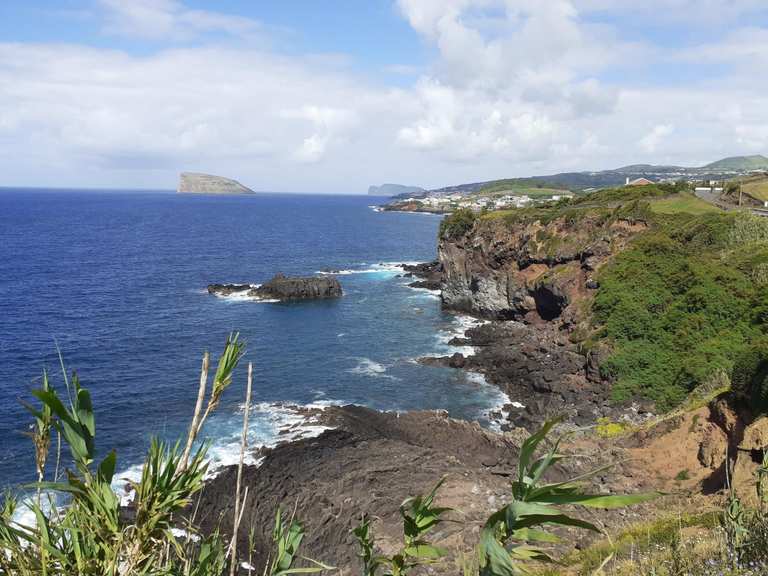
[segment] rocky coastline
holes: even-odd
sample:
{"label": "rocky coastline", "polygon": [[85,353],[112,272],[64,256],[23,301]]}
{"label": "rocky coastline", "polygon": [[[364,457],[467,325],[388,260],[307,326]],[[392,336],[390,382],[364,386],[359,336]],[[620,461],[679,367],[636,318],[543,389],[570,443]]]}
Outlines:
{"label": "rocky coastline", "polygon": [[[408,496],[425,493],[442,477],[447,478],[440,492],[440,505],[457,509],[434,537],[434,543],[451,551],[448,559],[429,568],[429,574],[459,574],[462,555],[470,552],[485,519],[508,501],[518,453],[524,439],[548,417],[563,414],[570,435],[562,448],[579,456],[559,463],[550,481],[576,476],[597,467],[619,463],[587,481],[591,492],[603,494],[658,490],[668,493],[661,506],[653,503],[616,511],[597,510],[593,517],[612,530],[655,518],[672,508],[706,510],[722,505],[721,489],[729,466],[733,471],[732,483],[745,494],[752,489],[756,460],[768,442],[768,419],[755,417],[734,398],[720,395],[691,409],[662,417],[651,402],[614,403],[610,396],[611,383],[600,368],[607,352],[598,345],[586,345],[583,335],[590,320],[588,305],[597,286],[595,272],[646,227],[643,221],[619,218],[612,221],[584,218],[577,222],[559,218],[543,223],[483,221],[457,232],[442,230],[435,262],[401,266],[411,288],[439,291],[443,309],[484,320],[449,343],[473,349],[474,353],[424,358],[420,362],[480,373],[511,398],[502,413],[501,434],[480,428],[479,424],[451,419],[443,412],[383,413],[357,406],[332,407],[306,415],[328,429],[323,434],[260,450],[261,464],[244,469],[245,483],[256,497],[246,505],[243,524],[253,528],[253,564],[259,571],[269,555],[270,527],[277,507],[297,508],[307,530],[303,551],[307,556],[352,573],[360,562],[352,532],[363,511],[374,518],[378,546],[384,554],[395,552],[403,530],[397,506]],[[237,469],[232,466],[210,481],[195,508],[206,529],[232,525],[232,488]],[[588,545],[595,536],[569,531],[560,547],[560,553]],[[248,530],[243,530],[240,545],[247,546]],[[611,425],[624,433],[613,436]]]}
{"label": "rocky coastline", "polygon": [[529,315],[527,319],[505,320],[478,313],[475,306],[454,308],[442,295],[448,281],[444,271],[454,264],[444,261],[436,261],[415,266],[405,266],[406,276],[421,278],[408,286],[441,291],[443,308],[487,321],[482,324],[468,329],[462,337],[454,338],[449,345],[474,348],[474,353],[466,356],[460,352],[441,357],[424,357],[419,360],[422,364],[443,366],[483,374],[487,381],[501,389],[513,402],[504,406],[507,421],[502,424],[502,430],[517,427],[533,429],[548,417],[557,414],[565,414],[572,423],[579,426],[591,424],[601,417],[622,418],[636,422],[652,417],[652,407],[643,402],[627,406],[617,406],[609,402],[609,385],[600,377],[598,360],[594,355],[585,354],[569,339],[568,332],[558,323],[535,319]]}
{"label": "rocky coastline", "polygon": [[398,200],[379,206],[379,211],[384,212],[396,212],[419,213],[423,213],[441,215],[449,214],[454,210],[447,208],[426,205],[418,201],[396,201]]}
{"label": "rocky coastline", "polygon": [[[288,442],[258,452],[263,459],[258,466],[245,466],[243,478],[254,498],[248,500],[243,516],[239,545],[248,548],[250,527],[254,528],[252,539],[253,564],[259,571],[269,555],[274,514],[279,502],[286,509],[296,508],[307,531],[301,550],[307,556],[352,574],[358,567],[358,551],[351,530],[359,523],[361,510],[374,517],[377,543],[383,553],[392,553],[402,538],[402,520],[397,509],[406,496],[427,493],[442,477],[446,480],[440,491],[440,504],[455,509],[434,537],[434,543],[451,551],[450,559],[430,568],[430,574],[454,575],[461,553],[470,553],[485,519],[510,500],[509,478],[514,472],[520,447],[527,434],[519,429],[502,434],[487,431],[475,423],[451,419],[442,411],[384,413],[358,406],[342,406],[313,411],[306,416],[331,428],[317,437]],[[234,509],[231,490],[238,470],[231,466],[209,482],[196,504],[195,511],[204,531],[231,526]],[[551,478],[556,481],[587,470],[613,456],[596,446],[584,444],[585,458],[558,467]],[[616,478],[605,476],[594,481],[594,490],[616,489]],[[628,518],[636,518],[639,512],[633,511]],[[637,487],[638,481],[622,485]]]}

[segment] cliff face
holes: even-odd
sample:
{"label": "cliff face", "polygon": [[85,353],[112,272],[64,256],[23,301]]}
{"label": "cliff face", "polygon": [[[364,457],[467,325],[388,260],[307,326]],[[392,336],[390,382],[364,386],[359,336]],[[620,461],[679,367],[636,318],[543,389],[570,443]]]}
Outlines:
{"label": "cliff face", "polygon": [[446,308],[471,313],[492,319],[517,319],[530,321],[563,319],[568,322],[567,311],[576,312],[574,304],[586,299],[596,284],[592,277],[594,271],[633,236],[647,227],[643,222],[609,218],[603,212],[585,210],[581,213],[567,214],[550,220],[504,217],[477,217],[468,231],[454,236],[445,231],[441,235],[438,252],[444,271],[442,285],[443,304]]}
{"label": "cliff face", "polygon": [[438,250],[443,272],[441,287],[444,308],[465,312],[502,322],[493,322],[467,332],[468,343],[476,347],[476,354],[461,361],[464,368],[484,374],[488,380],[525,406],[509,408],[509,418],[515,425],[532,428],[549,414],[567,414],[577,424],[591,424],[599,417],[615,415],[609,401],[610,385],[600,376],[600,365],[606,351],[599,345],[586,352],[574,336],[590,332],[590,303],[598,285],[594,277],[596,271],[647,225],[643,221],[618,218],[611,210],[582,209],[557,215],[516,212],[476,217],[462,226],[443,225]]}

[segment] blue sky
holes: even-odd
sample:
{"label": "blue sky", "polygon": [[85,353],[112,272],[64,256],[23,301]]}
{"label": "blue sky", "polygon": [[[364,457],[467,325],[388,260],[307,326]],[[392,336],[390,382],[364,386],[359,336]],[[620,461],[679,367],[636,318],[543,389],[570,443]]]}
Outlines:
{"label": "blue sky", "polygon": [[[212,6],[220,13],[248,18],[259,24],[260,41],[279,53],[295,55],[318,53],[342,55],[350,67],[377,78],[383,73],[387,81],[397,82],[414,74],[393,74],[387,68],[397,65],[414,69],[414,73],[425,66],[432,51],[402,17],[396,5],[388,0],[339,0],[329,3],[307,0],[275,1],[221,0],[212,3],[198,0],[183,3],[191,10],[209,10]],[[139,42],[134,38],[105,33],[103,25],[103,13],[98,3],[87,0],[39,0],[34,2],[7,0],[0,5],[0,37],[3,41],[36,43],[65,42],[121,50],[137,55],[151,54],[170,45],[179,46],[201,45],[210,42],[232,42],[226,33],[214,31],[190,39],[144,38]]]}
{"label": "blue sky", "polygon": [[757,0],[400,0],[336,1],[156,0],[4,0],[0,12],[0,185],[173,188],[179,170],[200,170],[232,176],[259,190],[363,193],[369,184],[391,181],[426,186],[645,162],[697,165],[726,155],[768,152],[768,7]]}

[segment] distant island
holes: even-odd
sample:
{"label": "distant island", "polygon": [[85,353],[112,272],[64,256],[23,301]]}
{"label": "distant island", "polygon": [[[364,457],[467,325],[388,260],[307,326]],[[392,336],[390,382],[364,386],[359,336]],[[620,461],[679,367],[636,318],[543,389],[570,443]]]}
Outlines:
{"label": "distant island", "polygon": [[421,194],[425,192],[423,188],[415,186],[409,186],[398,184],[386,183],[379,186],[373,185],[369,186],[368,193],[369,195],[380,196],[386,196],[393,197],[391,196]]}
{"label": "distant island", "polygon": [[200,173],[184,172],[180,174],[179,184],[177,190],[178,193],[206,194],[247,194],[254,193],[254,191],[244,186],[239,182],[235,180],[219,176]]}

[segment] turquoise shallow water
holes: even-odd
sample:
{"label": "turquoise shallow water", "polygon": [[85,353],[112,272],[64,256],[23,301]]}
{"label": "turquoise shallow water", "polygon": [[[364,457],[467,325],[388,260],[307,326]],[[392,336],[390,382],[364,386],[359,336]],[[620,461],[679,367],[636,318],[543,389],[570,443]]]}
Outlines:
{"label": "turquoise shallow water", "polygon": [[[97,412],[97,447],[103,452],[116,447],[121,469],[128,470],[141,460],[152,433],[173,439],[182,434],[193,409],[202,350],[219,351],[229,330],[238,330],[249,343],[246,360],[255,364],[254,414],[251,443],[273,443],[281,429],[301,421],[286,404],[358,403],[386,410],[447,409],[452,415],[488,424],[487,411],[504,400],[498,391],[471,374],[415,364],[415,357],[454,351],[447,343],[469,320],[441,312],[437,295],[409,288],[396,263],[434,259],[439,216],[373,212],[370,197],[299,195],[262,195],[242,197],[183,196],[170,193],[5,190],[0,190],[0,389],[4,401],[0,419],[0,476],[5,486],[30,481],[33,466],[31,444],[23,434],[30,420],[17,401],[35,387],[44,366],[55,371],[57,342],[68,366],[77,369],[84,385],[91,389]],[[276,273],[311,274],[328,269],[337,269],[346,295],[339,300],[282,304],[209,296],[204,289],[211,282],[263,282]],[[245,373],[244,363],[206,432],[215,439],[211,454],[218,463],[230,462],[236,456]]]}

